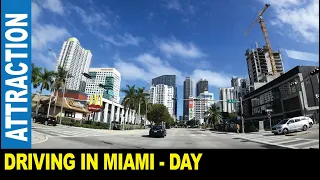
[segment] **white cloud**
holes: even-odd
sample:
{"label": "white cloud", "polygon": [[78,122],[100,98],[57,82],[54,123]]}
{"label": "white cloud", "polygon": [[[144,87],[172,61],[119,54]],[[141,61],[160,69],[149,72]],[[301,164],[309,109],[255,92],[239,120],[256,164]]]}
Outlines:
{"label": "white cloud", "polygon": [[180,1],[184,3],[182,4],[178,1],[180,0],[165,0],[162,5],[167,9],[172,10],[174,10],[180,13],[185,16],[187,16],[189,14],[194,14],[195,12],[195,7],[188,2],[184,1]]}
{"label": "white cloud", "polygon": [[199,70],[194,70],[194,71],[191,77],[193,78],[195,82],[196,82],[202,78],[208,80],[209,84],[209,86],[222,87],[230,87],[231,85],[231,79],[232,75],[228,75],[221,73],[216,72],[208,70],[201,70],[197,69]]}
{"label": "white cloud", "polygon": [[275,12],[275,19],[272,19],[271,24],[279,27],[289,32],[283,33],[299,41],[310,42],[314,43],[319,41],[319,0],[271,0],[259,0],[268,3],[270,3]]}
{"label": "white cloud", "polygon": [[[39,19],[40,19],[44,12],[44,8],[48,9],[49,5],[52,5],[58,2],[48,1],[39,1],[41,2],[33,1],[32,4],[32,22],[33,20],[32,27],[32,53],[33,51],[32,61],[37,63],[39,65],[52,70],[56,65],[56,59],[48,52],[48,48],[52,48],[51,46],[59,42],[62,44],[62,41],[66,38],[70,36],[70,34],[67,29],[63,27],[59,27],[53,24],[46,24],[40,23]],[[59,9],[61,5],[59,1],[57,7]],[[55,10],[54,13],[60,13],[59,10]]]}
{"label": "white cloud", "polygon": [[176,75],[178,85],[180,80],[182,82],[183,77],[181,72],[173,67],[167,62],[162,60],[158,57],[152,56],[151,54],[145,53],[140,55],[136,58],[137,63],[138,62],[142,64],[141,65],[145,67],[145,69],[147,69],[149,74],[151,75],[150,78],[150,79],[158,76],[165,75]]}
{"label": "white cloud", "polygon": [[60,42],[70,35],[68,31],[64,28],[58,27],[54,25],[50,24],[47,24],[43,25],[37,25],[33,28],[32,43],[32,48],[38,50],[48,49],[49,44],[53,43]]}
{"label": "white cloud", "polygon": [[32,56],[33,62],[34,62],[39,65],[41,65],[41,67],[47,68],[49,70],[55,70],[56,65],[57,63],[55,58],[53,57],[48,53],[44,54],[46,53],[37,52],[33,52]]}
{"label": "white cloud", "polygon": [[132,36],[131,34],[127,33],[126,32],[123,36],[121,35],[111,36],[113,35],[107,36],[101,33],[97,33],[96,31],[96,35],[100,36],[102,39],[103,40],[116,46],[123,47],[130,46],[128,45],[135,46],[139,46],[139,45],[144,39],[142,37]]}
{"label": "white cloud", "polygon": [[40,16],[42,10],[41,9],[37,3],[33,2],[32,3],[32,24],[36,24],[37,23]]}
{"label": "white cloud", "polygon": [[38,1],[40,5],[44,8],[49,10],[54,13],[62,15],[64,14],[64,8],[60,0],[42,0],[40,1],[40,0]]}
{"label": "white cloud", "polygon": [[143,80],[143,77],[146,76],[147,72],[146,72],[140,67],[139,67],[133,63],[129,63],[121,60],[119,60],[115,62],[115,67],[121,74],[122,79],[130,81],[141,80]]}
{"label": "white cloud", "polygon": [[72,7],[74,10],[79,16],[83,24],[84,24],[88,27],[91,32],[93,32],[98,29],[97,28],[101,27],[106,28],[110,28],[111,26],[111,24],[106,20],[108,19],[106,14],[104,13],[99,12],[93,8],[92,7],[90,12],[88,12],[81,8],[77,6],[72,6]]}
{"label": "white cloud", "polygon": [[319,55],[311,53],[304,52],[292,50],[284,50],[287,54],[288,57],[293,59],[300,60],[310,61],[314,62],[318,62],[319,60]]}
{"label": "white cloud", "polygon": [[168,9],[174,9],[172,10],[182,11],[182,9],[181,5],[178,0],[169,0],[165,1],[163,5]]}
{"label": "white cloud", "polygon": [[169,64],[159,58],[147,53],[144,53],[135,58],[133,62],[126,62],[121,59],[117,57],[114,59],[116,59],[115,66],[121,74],[122,78],[123,79],[129,81],[141,80],[142,81],[148,81],[148,83],[151,83],[152,78],[163,75],[167,74],[168,75],[176,75],[177,77],[177,83],[182,83],[183,79],[182,73],[178,70],[174,68]]}
{"label": "white cloud", "polygon": [[192,43],[188,43],[186,44],[176,40],[172,40],[168,41],[160,41],[158,45],[161,51],[167,55],[168,57],[175,56],[179,56],[183,58],[200,58],[206,56],[206,55]]}
{"label": "white cloud", "polygon": [[[138,81],[136,80],[144,81],[148,81],[148,83],[151,83],[152,78],[163,75],[176,75],[177,85],[183,85],[183,80],[184,82],[185,77],[189,76],[189,74],[183,72],[173,67],[167,62],[159,58],[147,53],[145,53],[140,55],[134,59],[135,61],[130,62],[126,62],[119,58],[116,58],[115,66],[121,74],[123,80],[128,81]],[[230,86],[230,81],[232,76],[221,73],[216,72],[207,70],[202,70],[198,69],[193,71],[191,77],[196,81],[202,78],[206,78],[209,82],[209,86],[222,87],[226,87]]]}

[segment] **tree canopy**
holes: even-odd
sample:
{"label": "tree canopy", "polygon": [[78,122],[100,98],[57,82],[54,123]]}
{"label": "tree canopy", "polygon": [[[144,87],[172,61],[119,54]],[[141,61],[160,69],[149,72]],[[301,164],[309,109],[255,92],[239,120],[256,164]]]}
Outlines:
{"label": "tree canopy", "polygon": [[147,116],[150,121],[156,124],[162,124],[160,123],[164,122],[168,124],[174,123],[174,121],[172,117],[170,115],[168,111],[167,107],[162,104],[153,104],[149,111],[148,109],[148,114]]}

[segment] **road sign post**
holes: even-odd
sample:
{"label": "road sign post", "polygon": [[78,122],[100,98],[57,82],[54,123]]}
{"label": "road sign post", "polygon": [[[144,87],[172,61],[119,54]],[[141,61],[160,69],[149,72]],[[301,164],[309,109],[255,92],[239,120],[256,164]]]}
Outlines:
{"label": "road sign post", "polygon": [[270,125],[270,130],[272,130],[272,125],[271,116],[271,112],[273,112],[273,110],[271,109],[266,109],[266,113],[267,112]]}

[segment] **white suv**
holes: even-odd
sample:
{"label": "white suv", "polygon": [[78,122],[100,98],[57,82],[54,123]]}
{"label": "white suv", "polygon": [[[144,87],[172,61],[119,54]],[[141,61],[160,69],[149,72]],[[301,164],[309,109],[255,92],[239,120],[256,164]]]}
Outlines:
{"label": "white suv", "polygon": [[277,134],[287,134],[292,132],[301,131],[299,130],[306,131],[310,126],[311,128],[313,124],[313,120],[311,118],[302,116],[301,117],[297,117],[286,119],[281,120],[278,124],[272,127],[272,133]]}

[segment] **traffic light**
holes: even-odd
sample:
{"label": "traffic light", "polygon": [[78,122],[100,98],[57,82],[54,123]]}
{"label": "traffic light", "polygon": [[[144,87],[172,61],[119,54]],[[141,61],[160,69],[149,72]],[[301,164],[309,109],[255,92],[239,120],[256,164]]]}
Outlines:
{"label": "traffic light", "polygon": [[319,73],[319,68],[317,68],[315,69],[309,73],[311,76],[312,76]]}

